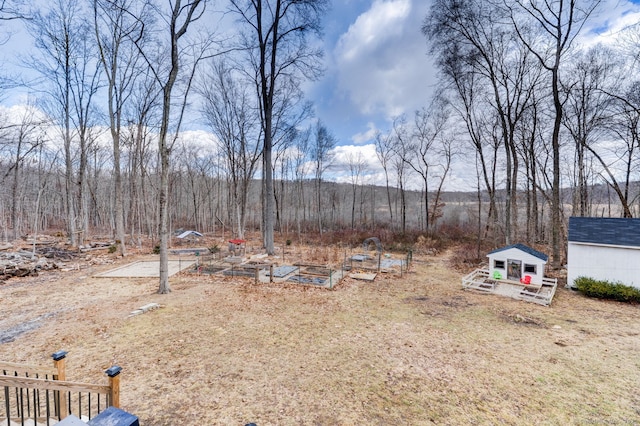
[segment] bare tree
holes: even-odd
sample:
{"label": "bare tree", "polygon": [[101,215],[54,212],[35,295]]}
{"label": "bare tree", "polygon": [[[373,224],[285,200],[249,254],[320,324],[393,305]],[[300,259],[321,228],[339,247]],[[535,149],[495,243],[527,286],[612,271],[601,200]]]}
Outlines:
{"label": "bare tree", "polygon": [[[166,18],[166,34],[168,38],[166,47],[169,52],[169,58],[152,57],[159,51],[135,42],[138,49],[148,65],[161,89],[162,97],[162,109],[158,139],[158,148],[160,159],[160,185],[158,199],[159,213],[160,261],[160,273],[158,293],[165,294],[171,291],[168,278],[169,207],[169,179],[171,151],[179,133],[187,104],[186,100],[192,86],[194,76],[198,62],[204,57],[205,53],[210,46],[210,40],[192,42],[188,47],[181,44],[185,37],[190,26],[204,15],[207,0],[194,0],[184,3],[180,0],[176,0],[170,4],[170,9]],[[177,83],[184,85],[178,101],[174,91]],[[172,107],[178,102],[178,107],[177,117],[173,117]],[[169,137],[172,129],[174,138]]]}
{"label": "bare tree", "polygon": [[274,118],[283,102],[288,102],[286,95],[290,95],[290,91],[297,89],[304,78],[316,78],[320,71],[319,61],[322,51],[309,45],[307,37],[320,35],[320,20],[327,6],[327,0],[230,0],[231,10],[237,14],[243,29],[242,42],[248,65],[247,74],[254,82],[259,101],[259,107],[263,141],[263,167],[264,193],[263,197],[264,213],[263,244],[270,255],[274,253],[275,204],[272,170],[272,154],[273,144],[278,128],[274,124]]}
{"label": "bare tree", "polygon": [[160,102],[157,87],[158,83],[152,75],[151,70],[147,68],[142,70],[136,81],[127,108],[127,125],[124,129],[124,144],[129,150],[127,169],[129,177],[129,218],[130,234],[143,233],[150,237],[157,234],[157,225],[153,199],[148,188],[149,176],[153,158],[151,145],[152,135],[152,123],[157,121],[156,113]]}
{"label": "bare tree", "polygon": [[347,163],[350,174],[351,187],[352,191],[351,220],[351,228],[355,230],[355,211],[358,187],[362,188],[363,186],[361,179],[366,166],[366,162],[361,152],[359,152],[355,155],[351,154],[347,155]]}
{"label": "bare tree", "polygon": [[24,10],[25,4],[25,0],[0,0],[0,20],[5,21],[19,19],[25,18],[26,14]]}
{"label": "bare tree", "polygon": [[234,221],[238,238],[244,238],[249,187],[257,168],[261,152],[258,141],[260,136],[260,127],[256,111],[252,108],[253,99],[244,85],[238,79],[238,75],[223,61],[212,64],[203,81],[200,91],[204,99],[203,112],[206,120],[216,137],[227,164],[227,169],[231,182],[231,190],[234,209]]}
{"label": "bare tree", "polygon": [[409,160],[411,155],[410,150],[410,140],[411,138],[406,117],[403,115],[393,119],[393,149],[394,155],[391,160],[396,175],[397,191],[399,192],[400,208],[400,229],[403,234],[407,231],[407,215],[406,184]]}
{"label": "bare tree", "polygon": [[525,232],[525,236],[526,242],[530,244],[534,240],[543,240],[543,236],[540,231],[540,224],[542,220],[539,207],[539,193],[543,192],[540,186],[540,166],[543,162],[541,153],[546,152],[544,141],[544,137],[540,134],[540,129],[546,127],[541,123],[542,119],[539,110],[543,108],[542,101],[534,94],[531,101],[530,107],[526,112],[518,126],[519,128],[520,142],[517,147],[519,155],[522,159],[524,164],[525,183],[526,187],[525,196],[526,221]]}
{"label": "bare tree", "polygon": [[[40,73],[49,86],[44,88],[48,102],[45,106],[50,116],[55,118],[61,129],[64,149],[65,175],[65,207],[67,219],[67,230],[72,245],[78,245],[78,234],[82,237],[86,231],[85,227],[88,222],[86,208],[86,172],[88,145],[92,142],[91,131],[94,113],[92,101],[99,84],[98,71],[93,54],[95,50],[91,44],[90,29],[82,12],[81,5],[75,0],[56,0],[45,14],[37,13],[28,21],[28,27],[34,38],[41,55],[26,61],[28,66]],[[79,143],[78,154],[80,159],[75,176],[73,141],[75,137]]]}
{"label": "bare tree", "polygon": [[614,191],[620,203],[623,217],[633,217],[632,204],[638,196],[631,193],[632,180],[638,164],[637,151],[640,146],[640,82],[634,81],[626,87],[624,92],[609,99],[611,103],[609,112],[613,114],[613,120],[610,115],[605,118],[609,132],[613,135],[617,143],[599,143],[592,141],[585,145],[585,149],[592,155],[602,171],[600,174],[605,183]]}
{"label": "bare tree", "polygon": [[[94,27],[99,53],[99,59],[104,71],[107,82],[107,99],[109,128],[112,141],[113,152],[115,204],[114,208],[116,241],[119,245],[121,255],[126,255],[124,208],[124,200],[121,167],[121,153],[123,118],[125,111],[125,106],[134,89],[136,77],[140,75],[139,63],[143,61],[135,43],[142,44],[140,38],[144,35],[142,31],[145,18],[143,12],[134,11],[134,2],[130,0],[93,0]],[[147,5],[143,4],[139,8],[144,11]]]}
{"label": "bare tree", "polygon": [[[602,0],[514,0],[513,2],[504,0],[509,11],[512,24],[518,36],[525,46],[538,60],[544,69],[548,72],[554,111],[554,120],[551,140],[553,165],[552,200],[551,212],[552,224],[552,262],[554,267],[559,268],[561,261],[561,245],[560,238],[562,230],[561,213],[562,206],[560,196],[560,176],[561,172],[560,155],[560,133],[563,116],[563,104],[561,96],[560,70],[567,52],[575,39],[588,19]],[[526,30],[531,27],[531,21],[542,30],[536,34]]]}
{"label": "bare tree", "polygon": [[309,172],[307,162],[309,155],[310,142],[312,130],[311,125],[304,130],[298,133],[294,150],[293,161],[295,185],[296,186],[295,197],[295,218],[298,238],[301,238],[302,230],[302,224],[306,222],[307,218],[306,214],[307,210],[305,195],[305,178]]}
{"label": "bare tree", "polygon": [[44,141],[44,136],[41,131],[43,126],[47,120],[37,114],[34,106],[28,105],[21,115],[19,122],[7,129],[7,134],[2,138],[9,142],[0,144],[0,150],[8,152],[12,159],[9,163],[3,180],[11,174],[10,192],[11,194],[10,206],[11,218],[11,225],[13,229],[12,239],[17,239],[22,231],[20,211],[24,210],[19,207],[19,192],[21,185],[20,178],[22,174],[24,164],[29,157],[39,152],[40,147]]}
{"label": "bare tree", "polygon": [[566,98],[565,105],[565,114],[563,114],[563,124],[573,139],[575,150],[575,160],[576,188],[573,214],[579,216],[589,216],[589,196],[588,192],[589,182],[588,154],[593,145],[606,131],[606,123],[610,122],[611,108],[614,98],[608,95],[612,87],[618,86],[619,82],[613,74],[615,70],[620,68],[620,63],[615,61],[612,50],[597,46],[584,53],[577,53],[569,67],[566,79],[562,82],[563,94]]}
{"label": "bare tree", "polygon": [[377,157],[383,169],[385,177],[385,184],[390,223],[393,223],[393,211],[391,197],[389,170],[394,153],[393,148],[392,132],[383,133],[378,130],[375,137],[375,148]]}
{"label": "bare tree", "polygon": [[[460,83],[470,83],[463,80],[468,73],[480,77],[483,91],[475,95],[482,94],[486,97],[485,101],[492,108],[498,131],[496,141],[500,141],[504,152],[502,159],[505,169],[505,210],[504,230],[506,243],[510,244],[517,227],[517,195],[518,159],[516,147],[518,124],[529,107],[534,91],[537,90],[539,72],[530,58],[531,54],[519,41],[514,30],[504,23],[506,18],[504,9],[491,2],[448,0],[440,0],[435,2],[423,28],[424,34],[430,37],[433,43],[432,52],[437,54],[439,64],[449,79],[453,79],[460,95]],[[472,80],[474,84],[480,81]]]}
{"label": "bare tree", "polygon": [[[448,120],[450,111],[448,107],[447,102],[444,98],[437,96],[433,100],[429,106],[415,112],[414,119],[413,134],[411,137],[408,148],[411,153],[407,160],[409,166],[421,177],[424,190],[424,195],[423,204],[425,215],[424,230],[430,231],[430,225],[429,220],[431,215],[429,205],[429,181],[432,174],[431,172],[432,166],[435,166],[439,160],[437,151],[440,147],[436,144],[441,138]],[[434,214],[436,207],[434,204]]]}
{"label": "bare tree", "polygon": [[324,172],[330,167],[333,160],[333,149],[336,143],[336,139],[326,127],[325,125],[318,121],[315,128],[315,136],[313,144],[311,148],[311,159],[314,164],[315,181],[316,191],[316,208],[318,229],[321,237],[323,233],[323,220],[322,187]]}

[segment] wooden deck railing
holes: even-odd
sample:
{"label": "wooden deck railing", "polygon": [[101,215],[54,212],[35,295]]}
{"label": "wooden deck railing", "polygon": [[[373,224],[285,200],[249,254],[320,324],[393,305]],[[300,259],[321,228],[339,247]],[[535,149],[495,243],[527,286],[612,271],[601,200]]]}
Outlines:
{"label": "wooden deck railing", "polygon": [[119,407],[119,393],[120,367],[115,366],[105,372],[109,378],[108,384],[100,385],[67,381],[66,376],[65,362],[66,352],[62,351],[53,354],[54,368],[28,366],[0,361],[0,424],[9,426],[30,424],[43,425],[52,425],[72,414],[79,418],[90,419],[94,417],[109,406]]}

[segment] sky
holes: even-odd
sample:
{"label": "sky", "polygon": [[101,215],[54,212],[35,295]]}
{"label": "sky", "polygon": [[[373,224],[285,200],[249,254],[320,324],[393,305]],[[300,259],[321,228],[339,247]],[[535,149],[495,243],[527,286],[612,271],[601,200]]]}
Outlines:
{"label": "sky", "polygon": [[[308,96],[315,102],[317,115],[336,135],[340,144],[362,145],[370,142],[375,130],[387,130],[393,117],[403,113],[410,114],[422,107],[426,107],[437,83],[436,70],[428,53],[428,41],[421,32],[421,25],[429,10],[431,2],[427,0],[336,0],[325,21],[325,56],[326,72],[323,78],[308,89]],[[640,21],[640,0],[603,0],[603,4],[589,26],[583,31],[582,44],[589,45],[610,40],[625,27]]]}
{"label": "sky", "polygon": [[[317,117],[331,130],[338,140],[337,157],[344,159],[346,155],[361,152],[367,161],[373,179],[378,182],[382,180],[382,171],[377,161],[373,140],[376,130],[386,131],[390,128],[392,118],[401,114],[411,115],[417,110],[428,105],[429,99],[438,83],[436,69],[428,53],[429,47],[427,39],[421,32],[421,25],[429,10],[431,0],[346,0],[334,2],[325,22],[325,48],[326,72],[323,78],[308,88],[307,94],[315,104]],[[583,30],[579,42],[583,47],[599,43],[615,43],[616,37],[625,27],[640,22],[640,0],[602,0],[602,5]],[[446,186],[450,190],[475,190],[475,173],[468,173],[468,164],[457,162]],[[348,181],[350,177],[347,171],[334,170],[338,180]]]}
{"label": "sky", "polygon": [[307,94],[315,102],[317,115],[337,137],[339,145],[362,145],[370,142],[376,130],[385,130],[391,117],[407,112],[411,112],[426,105],[436,83],[435,70],[428,52],[427,42],[421,31],[421,24],[428,11],[430,2],[425,0],[347,0],[334,2],[325,22],[325,57],[326,73],[322,79],[310,87]]}
{"label": "sky", "polygon": [[[430,96],[438,84],[436,70],[428,53],[428,41],[421,32],[421,26],[431,4],[431,0],[332,0],[332,6],[324,20],[325,73],[321,79],[304,85],[307,96],[315,105],[316,115],[337,138],[336,163],[333,174],[337,180],[348,181],[350,177],[345,165],[346,156],[359,154],[366,160],[370,182],[382,183],[383,175],[375,153],[373,138],[377,130],[385,131],[389,129],[392,118],[401,114],[411,115],[414,111],[428,105]],[[624,27],[640,21],[640,0],[602,0],[603,6],[585,29],[579,43],[586,46],[601,42],[611,42]],[[475,178],[469,179],[465,164],[457,164],[446,189],[459,190],[474,190]],[[17,33],[4,45],[0,47],[0,61],[7,67],[7,59],[16,51],[25,51],[25,43],[32,43],[23,34]],[[18,97],[1,100],[6,106],[20,102]]]}

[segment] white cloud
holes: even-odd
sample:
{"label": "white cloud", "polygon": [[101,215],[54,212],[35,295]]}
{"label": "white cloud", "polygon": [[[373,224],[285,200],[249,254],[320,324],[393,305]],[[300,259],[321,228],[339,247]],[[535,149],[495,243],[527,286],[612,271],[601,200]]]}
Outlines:
{"label": "white cloud", "polygon": [[352,140],[354,144],[359,145],[372,141],[375,137],[378,130],[374,122],[367,122],[367,130],[363,132],[358,133],[352,136]]}
{"label": "white cloud", "polygon": [[375,52],[387,39],[401,35],[401,26],[407,18],[411,10],[411,4],[410,0],[394,0],[388,1],[380,0],[376,0],[370,10],[360,15],[346,33],[342,36],[338,42],[337,48],[343,60],[348,61],[357,60],[363,54]]}
{"label": "white cloud", "polygon": [[582,32],[579,40],[581,45],[588,48],[600,43],[613,46],[619,42],[621,36],[630,28],[636,25],[640,22],[640,4],[625,0],[605,0],[597,11],[593,15]]}
{"label": "white cloud", "polygon": [[353,178],[353,173],[350,169],[350,163],[360,161],[364,162],[360,177],[360,182],[380,184],[380,180],[376,176],[380,174],[382,170],[376,154],[374,144],[367,144],[365,145],[344,145],[334,148],[332,152],[333,156],[332,164],[327,174],[337,182],[346,182],[351,183]]}
{"label": "white cloud", "polygon": [[29,103],[24,103],[16,104],[8,107],[0,104],[0,117],[3,117],[7,121],[7,125],[19,125],[26,119],[36,122],[37,121],[46,121],[47,119],[46,115],[41,110]]}
{"label": "white cloud", "polygon": [[338,90],[352,102],[364,114],[382,114],[387,118],[413,110],[426,103],[426,99],[431,91],[434,71],[430,59],[427,55],[427,42],[421,32],[421,23],[428,10],[429,2],[406,0],[375,0],[370,9],[360,15],[338,41],[333,53],[337,71]]}

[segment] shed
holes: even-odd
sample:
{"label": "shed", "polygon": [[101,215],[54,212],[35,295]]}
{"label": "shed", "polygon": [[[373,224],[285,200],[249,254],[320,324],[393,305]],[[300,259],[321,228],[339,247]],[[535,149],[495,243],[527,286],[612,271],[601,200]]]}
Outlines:
{"label": "shed", "polygon": [[492,276],[499,279],[503,279],[541,285],[543,281],[545,266],[547,262],[548,256],[523,244],[515,244],[496,249],[488,253],[489,263],[489,271]]}
{"label": "shed", "polygon": [[620,282],[640,289],[640,219],[634,218],[612,218],[570,217],[569,224],[567,259],[567,287],[574,287],[574,282],[576,278],[583,276],[599,280],[605,280],[611,282]]}

